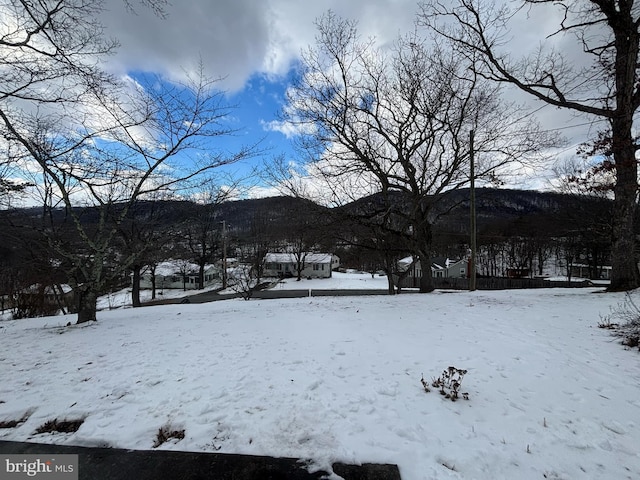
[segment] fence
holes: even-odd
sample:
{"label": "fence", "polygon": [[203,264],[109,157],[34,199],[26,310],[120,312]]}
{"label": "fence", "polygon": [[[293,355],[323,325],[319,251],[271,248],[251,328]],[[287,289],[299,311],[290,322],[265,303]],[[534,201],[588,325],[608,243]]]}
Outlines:
{"label": "fence", "polygon": [[[481,290],[529,289],[538,288],[565,287],[583,287],[594,286],[591,282],[587,280],[579,282],[555,281],[551,281],[540,278],[522,278],[518,279],[514,278],[498,277],[481,277],[476,279],[476,289]],[[469,278],[433,278],[433,285],[438,289],[469,290]],[[405,278],[402,283],[402,288],[419,288],[420,278]]]}

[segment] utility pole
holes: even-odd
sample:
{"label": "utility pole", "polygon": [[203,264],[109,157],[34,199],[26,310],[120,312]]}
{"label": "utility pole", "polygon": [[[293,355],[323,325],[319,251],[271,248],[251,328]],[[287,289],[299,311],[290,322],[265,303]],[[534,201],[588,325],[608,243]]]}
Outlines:
{"label": "utility pole", "polygon": [[474,153],[474,130],[470,130],[470,135],[470,240],[471,256],[469,264],[469,291],[476,291],[476,251],[477,247],[476,242],[476,221],[475,176]]}
{"label": "utility pole", "polygon": [[226,220],[222,220],[222,229],[223,251],[223,262],[222,283],[222,288],[225,289],[227,288],[227,237]]}

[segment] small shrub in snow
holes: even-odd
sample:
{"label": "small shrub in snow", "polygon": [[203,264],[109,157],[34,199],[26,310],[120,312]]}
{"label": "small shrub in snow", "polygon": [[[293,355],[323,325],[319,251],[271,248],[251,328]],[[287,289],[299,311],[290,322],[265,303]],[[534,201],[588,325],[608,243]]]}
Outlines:
{"label": "small shrub in snow", "polygon": [[599,328],[612,330],[612,335],[622,338],[621,344],[631,348],[640,347],[640,308],[634,301],[630,293],[626,293],[625,300],[617,305],[617,307],[611,309],[611,313],[605,316],[601,316],[601,320],[598,324]]}
{"label": "small shrub in snow", "polygon": [[80,427],[84,421],[84,419],[68,420],[61,420],[55,419],[46,422],[41,426],[37,428],[35,432],[36,434],[49,433],[72,433],[77,431]]}
{"label": "small shrub in snow", "polygon": [[49,295],[46,294],[44,286],[36,285],[28,289],[14,293],[11,297],[11,302],[13,306],[12,311],[12,319],[16,320],[20,319],[40,317],[51,316],[58,314],[61,308],[61,303],[59,303]]}
{"label": "small shrub in snow", "polygon": [[610,316],[606,316],[602,317],[601,315],[601,322],[598,323],[598,327],[604,329],[609,329],[613,330],[619,327],[619,325],[620,324],[611,322],[611,320]]}
{"label": "small shrub in snow", "polygon": [[14,428],[22,423],[23,423],[22,419],[17,419],[19,420],[12,420],[0,421],[0,429],[5,429]]}
{"label": "small shrub in snow", "polygon": [[185,430],[174,430],[171,425],[168,424],[163,426],[159,429],[154,443],[153,448],[156,448],[165,443],[171,439],[182,440],[185,436]]}
{"label": "small shrub in snow", "polygon": [[[432,387],[438,389],[439,393],[449,400],[456,401],[461,395],[463,399],[468,400],[469,398],[468,392],[460,392],[461,383],[468,370],[460,369],[450,366],[437,378],[433,377],[431,384]],[[431,392],[429,386],[422,375],[421,382],[425,391],[426,392]]]}
{"label": "small shrub in snow", "polygon": [[[14,428],[21,425],[28,420],[29,416],[31,415],[31,411],[27,411],[23,416],[17,419],[13,419],[0,421],[0,429],[5,429]],[[0,403],[4,403],[5,402],[0,402]]]}

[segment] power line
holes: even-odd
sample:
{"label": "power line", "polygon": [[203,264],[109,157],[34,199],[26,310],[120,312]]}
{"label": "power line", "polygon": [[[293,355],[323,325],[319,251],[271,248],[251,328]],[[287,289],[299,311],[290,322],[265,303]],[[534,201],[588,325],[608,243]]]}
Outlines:
{"label": "power line", "polygon": [[562,127],[552,128],[554,129],[543,130],[539,132],[541,133],[548,133],[565,130],[569,129],[582,127],[585,126],[592,125],[595,123],[607,121],[607,119],[594,119],[594,120],[587,122],[586,122],[579,124]]}

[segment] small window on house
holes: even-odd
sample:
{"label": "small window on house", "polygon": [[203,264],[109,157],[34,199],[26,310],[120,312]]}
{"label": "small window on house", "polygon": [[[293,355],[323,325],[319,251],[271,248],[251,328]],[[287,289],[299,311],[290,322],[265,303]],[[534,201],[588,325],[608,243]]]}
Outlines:
{"label": "small window on house", "polygon": [[460,268],[460,275],[464,276],[466,272],[464,268]]}
{"label": "small window on house", "polygon": [[316,271],[320,270],[320,265],[318,264],[313,264],[313,270]]}

